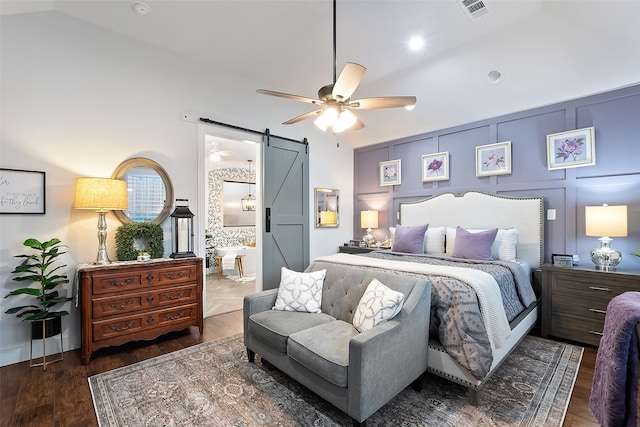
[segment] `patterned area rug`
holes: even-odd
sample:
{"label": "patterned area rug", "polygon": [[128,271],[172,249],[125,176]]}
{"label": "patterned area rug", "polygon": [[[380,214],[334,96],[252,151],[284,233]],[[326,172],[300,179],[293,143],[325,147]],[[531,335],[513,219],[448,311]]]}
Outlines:
{"label": "patterned area rug", "polygon": [[[98,420],[100,426],[342,426],[351,425],[350,418],[277,370],[268,371],[256,356],[256,364],[247,361],[241,335],[235,335],[191,347],[112,371],[90,377],[89,381]],[[408,387],[367,420],[367,426],[562,426],[582,355],[583,348],[528,336],[504,363],[481,392],[479,406],[470,405],[465,388],[435,376],[427,376],[423,390],[419,393]]]}

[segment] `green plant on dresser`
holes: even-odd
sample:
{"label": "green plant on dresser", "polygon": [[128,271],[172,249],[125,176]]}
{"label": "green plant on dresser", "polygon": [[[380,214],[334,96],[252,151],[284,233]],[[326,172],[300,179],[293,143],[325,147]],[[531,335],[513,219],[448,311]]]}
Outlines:
{"label": "green plant on dresser", "polygon": [[149,222],[142,222],[140,223],[127,223],[120,226],[116,231],[115,238],[117,259],[121,261],[136,260],[140,252],[148,252],[151,258],[162,258],[164,253],[163,232],[160,225]]}
{"label": "green plant on dresser", "polygon": [[68,315],[68,311],[62,310],[58,311],[52,310],[56,305],[71,301],[73,297],[62,296],[57,288],[69,282],[66,275],[58,272],[67,265],[56,265],[59,257],[67,252],[60,249],[64,246],[59,239],[55,238],[45,242],[41,242],[34,238],[29,238],[23,242],[23,245],[34,250],[29,254],[16,255],[15,258],[23,258],[23,260],[11,273],[19,275],[12,279],[19,282],[31,282],[36,283],[37,287],[28,287],[17,289],[4,296],[30,295],[34,298],[30,304],[13,307],[4,312],[8,314],[14,314],[19,318],[28,321],[37,321],[57,318]]}

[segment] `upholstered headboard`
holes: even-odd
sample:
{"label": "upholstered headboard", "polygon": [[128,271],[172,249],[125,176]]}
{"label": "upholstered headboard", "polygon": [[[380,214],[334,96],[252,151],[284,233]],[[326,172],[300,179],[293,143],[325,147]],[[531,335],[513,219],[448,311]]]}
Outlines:
{"label": "upholstered headboard", "polygon": [[517,258],[525,260],[535,269],[542,264],[544,244],[543,211],[544,202],[542,197],[512,197],[473,191],[460,194],[448,193],[440,194],[421,201],[408,203],[401,203],[399,209],[400,225],[417,225],[426,223],[433,227],[438,226],[474,228],[514,228],[518,229]]}

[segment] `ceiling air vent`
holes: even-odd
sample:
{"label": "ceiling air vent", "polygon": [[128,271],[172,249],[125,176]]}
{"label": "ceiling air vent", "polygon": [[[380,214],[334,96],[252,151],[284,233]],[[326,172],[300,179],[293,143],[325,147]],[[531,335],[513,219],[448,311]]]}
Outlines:
{"label": "ceiling air vent", "polygon": [[490,13],[483,0],[458,0],[458,3],[465,13],[472,21],[480,18]]}

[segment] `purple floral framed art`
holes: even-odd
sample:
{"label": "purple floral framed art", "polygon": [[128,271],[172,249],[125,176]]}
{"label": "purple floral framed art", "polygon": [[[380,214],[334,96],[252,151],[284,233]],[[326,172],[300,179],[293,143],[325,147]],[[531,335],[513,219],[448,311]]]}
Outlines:
{"label": "purple floral framed art", "polygon": [[440,181],[449,179],[449,152],[441,152],[432,154],[422,155],[422,182]]}
{"label": "purple floral framed art", "polygon": [[595,131],[594,127],[580,129],[547,135],[547,161],[549,170],[588,166],[595,165]]}
{"label": "purple floral framed art", "polygon": [[480,146],[476,146],[476,176],[479,177],[487,176],[511,174],[511,140],[498,143]]}

